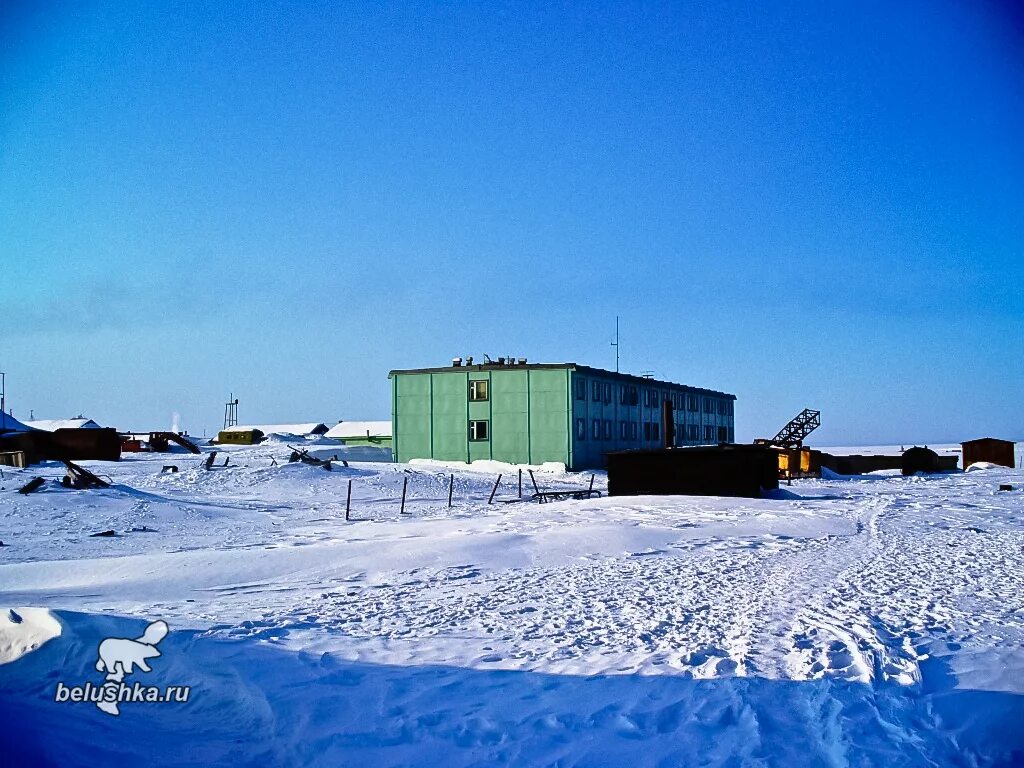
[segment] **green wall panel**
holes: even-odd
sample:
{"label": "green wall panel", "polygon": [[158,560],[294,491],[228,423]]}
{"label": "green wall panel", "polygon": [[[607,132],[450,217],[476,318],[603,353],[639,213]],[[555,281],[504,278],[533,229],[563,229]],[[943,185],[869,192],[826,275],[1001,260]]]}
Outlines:
{"label": "green wall panel", "polygon": [[461,372],[421,375],[417,378],[428,378],[432,379],[433,395],[433,453],[426,456],[447,461],[467,461],[469,455],[467,447],[468,439],[467,395],[468,383],[466,374]]}
{"label": "green wall panel", "polygon": [[394,402],[395,414],[401,418],[393,418],[393,435],[397,461],[407,461],[412,458],[431,456],[431,397],[429,376],[399,376],[394,379]]}
{"label": "green wall panel", "polygon": [[529,375],[526,370],[492,371],[491,386],[491,410],[492,446],[493,454],[496,459],[513,463],[530,463],[529,409],[530,405],[529,388]]}
{"label": "green wall panel", "polygon": [[534,369],[529,371],[529,389],[530,407],[529,422],[531,459],[534,464],[549,461],[565,462],[568,466],[571,460],[568,426],[569,412],[568,388],[569,374],[568,369]]}

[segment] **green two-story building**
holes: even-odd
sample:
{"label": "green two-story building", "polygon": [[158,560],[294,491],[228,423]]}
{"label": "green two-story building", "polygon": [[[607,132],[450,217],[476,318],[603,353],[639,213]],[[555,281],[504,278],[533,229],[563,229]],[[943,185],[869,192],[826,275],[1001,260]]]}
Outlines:
{"label": "green two-story building", "polygon": [[734,442],[734,395],[569,363],[538,364],[512,359],[474,365],[469,357],[466,364],[459,358],[446,367],[391,371],[393,455],[400,463],[416,458],[468,462],[485,459],[524,464],[560,462],[573,470],[604,467],[607,452],[664,445],[666,426],[670,427],[673,446]]}

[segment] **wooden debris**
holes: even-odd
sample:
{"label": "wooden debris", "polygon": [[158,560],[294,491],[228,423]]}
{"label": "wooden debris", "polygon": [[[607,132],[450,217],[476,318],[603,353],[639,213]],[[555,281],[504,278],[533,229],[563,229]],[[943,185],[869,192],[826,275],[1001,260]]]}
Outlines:
{"label": "wooden debris", "polygon": [[36,477],[31,480],[18,491],[18,493],[25,495],[29,494],[37,490],[43,486],[45,482],[45,479],[41,477]]}
{"label": "wooden debris", "polygon": [[328,471],[332,471],[331,459],[324,460],[311,455],[306,449],[298,449],[291,446],[287,446],[292,449],[292,453],[289,458],[289,463],[300,462],[314,466],[318,466],[323,468]]}
{"label": "wooden debris", "polygon": [[178,473],[179,469],[177,465],[164,465],[162,468],[161,473]]}
{"label": "wooden debris", "polygon": [[100,488],[109,488],[110,484],[86,469],[66,459],[63,462],[67,469],[67,473],[61,482],[66,487],[72,487],[77,489]]}
{"label": "wooden debris", "polygon": [[90,537],[113,537],[117,535],[114,530],[106,530],[104,531],[98,532],[90,535]]}
{"label": "wooden debris", "polygon": [[212,470],[214,461],[218,451],[214,451],[209,454],[206,460],[204,465],[206,470]]}

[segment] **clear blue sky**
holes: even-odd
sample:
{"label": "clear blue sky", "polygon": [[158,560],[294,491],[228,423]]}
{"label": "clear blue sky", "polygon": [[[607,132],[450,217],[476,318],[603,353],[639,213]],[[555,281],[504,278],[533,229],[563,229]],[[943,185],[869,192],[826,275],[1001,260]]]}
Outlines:
{"label": "clear blue sky", "polygon": [[388,369],[445,364],[453,355],[507,355],[612,367],[614,316],[622,316],[622,369],[736,393],[738,438],[769,435],[805,405],[824,411],[818,444],[960,440],[986,434],[1024,439],[1024,14],[1009,1],[625,4],[316,4],[5,3],[0,11],[0,360],[15,416],[62,417],[82,413],[119,428],[165,428],[176,411],[193,434],[218,428],[229,391],[240,397],[242,422],[388,418]]}

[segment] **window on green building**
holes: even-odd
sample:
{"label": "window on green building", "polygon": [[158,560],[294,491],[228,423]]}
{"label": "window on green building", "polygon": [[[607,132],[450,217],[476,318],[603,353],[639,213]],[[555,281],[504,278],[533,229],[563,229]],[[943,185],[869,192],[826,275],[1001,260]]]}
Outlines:
{"label": "window on green building", "polygon": [[489,424],[487,420],[473,420],[469,422],[469,441],[484,441],[488,440],[489,434]]}
{"label": "window on green building", "polygon": [[484,401],[488,400],[488,380],[474,380],[469,382],[469,399],[472,401]]}

